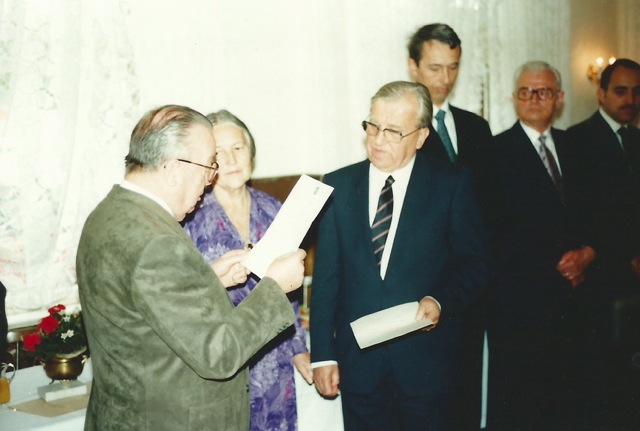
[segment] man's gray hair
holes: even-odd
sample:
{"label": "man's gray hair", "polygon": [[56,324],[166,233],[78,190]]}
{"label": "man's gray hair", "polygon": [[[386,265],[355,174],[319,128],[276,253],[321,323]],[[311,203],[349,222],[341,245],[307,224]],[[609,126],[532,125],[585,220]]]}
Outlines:
{"label": "man's gray hair", "polygon": [[418,118],[420,127],[427,127],[432,123],[433,107],[431,97],[427,88],[423,85],[418,83],[403,81],[395,81],[385,85],[378,90],[371,100],[372,105],[377,99],[393,100],[397,100],[408,94],[412,94],[417,98],[419,105]]}
{"label": "man's gray hair", "polygon": [[534,61],[529,61],[523,64],[518,68],[516,70],[514,74],[514,89],[517,90],[518,81],[523,72],[534,72],[551,71],[555,77],[558,90],[561,90],[562,88],[561,76],[559,71],[548,63],[543,61],[536,60]]}
{"label": "man's gray hair", "polygon": [[168,160],[186,156],[188,152],[188,145],[185,139],[192,127],[199,124],[211,129],[212,125],[204,115],[188,107],[176,105],[165,105],[148,112],[141,118],[133,130],[130,141],[129,152],[125,158],[125,166],[126,174],[138,169],[156,171]]}

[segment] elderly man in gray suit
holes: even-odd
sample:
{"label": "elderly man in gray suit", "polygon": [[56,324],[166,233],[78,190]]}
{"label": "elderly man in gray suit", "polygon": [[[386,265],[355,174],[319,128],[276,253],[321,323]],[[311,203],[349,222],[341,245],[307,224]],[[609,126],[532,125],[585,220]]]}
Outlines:
{"label": "elderly man in gray suit", "polygon": [[304,251],[298,250],[276,259],[254,291],[235,309],[224,288],[246,280],[248,271],[240,264],[245,252],[233,251],[211,265],[207,264],[179,224],[186,214],[193,211],[205,188],[214,178],[217,168],[215,160],[216,149],[211,124],[203,115],[189,108],[170,105],[148,112],[138,123],[132,133],[124,181],[113,189],[86,220],[77,254],[77,271],[80,294],[92,358],[94,378],[85,427],[90,430],[206,430],[249,430],[249,405],[247,360],[271,339],[294,322],[295,315],[285,294],[302,283]]}

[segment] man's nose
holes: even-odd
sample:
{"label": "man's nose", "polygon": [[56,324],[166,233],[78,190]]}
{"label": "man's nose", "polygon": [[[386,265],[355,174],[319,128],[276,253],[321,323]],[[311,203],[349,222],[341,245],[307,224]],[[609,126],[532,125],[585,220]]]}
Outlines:
{"label": "man's nose", "polygon": [[449,70],[445,68],[442,70],[441,76],[442,74],[442,79],[443,83],[448,85],[449,84],[451,83],[451,75]]}
{"label": "man's nose", "polygon": [[381,146],[385,144],[386,144],[386,140],[384,136],[384,132],[381,130],[379,130],[377,135],[374,137],[374,141],[376,145]]}

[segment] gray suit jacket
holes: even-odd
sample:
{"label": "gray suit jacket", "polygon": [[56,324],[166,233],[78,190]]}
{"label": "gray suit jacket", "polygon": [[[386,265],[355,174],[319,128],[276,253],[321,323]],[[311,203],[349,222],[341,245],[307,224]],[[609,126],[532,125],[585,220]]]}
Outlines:
{"label": "gray suit jacket", "polygon": [[222,284],[178,223],[159,205],[146,197],[115,185],[112,190],[87,219],[80,241],[77,257],[77,272],[82,308],[88,334],[94,376],[85,429],[113,430],[204,430],[208,429],[247,430],[249,425],[248,371],[244,363],[265,343],[294,322],[295,314],[286,296],[272,279],[264,278],[255,289],[238,307],[234,308]]}

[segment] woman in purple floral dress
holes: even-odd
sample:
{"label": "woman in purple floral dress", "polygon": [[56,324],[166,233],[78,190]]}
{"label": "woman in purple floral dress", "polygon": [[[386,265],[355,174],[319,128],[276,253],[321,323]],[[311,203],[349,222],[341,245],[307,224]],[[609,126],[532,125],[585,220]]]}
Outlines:
{"label": "woman in purple floral dress", "polygon": [[[247,186],[252,172],[255,149],[253,138],[244,123],[226,110],[208,115],[214,126],[219,172],[211,192],[205,194],[199,208],[185,224],[185,229],[207,261],[212,262],[230,250],[244,249],[255,243],[262,237],[280,209],[281,203],[270,195]],[[295,300],[292,305],[298,317],[295,325],[279,335],[254,356],[250,362],[251,430],[260,431],[268,430],[289,431],[297,430],[297,415],[294,379],[294,365],[309,383],[312,379],[310,357],[305,344],[305,332],[300,323],[299,305]],[[238,305],[257,284],[257,278],[251,273],[245,283],[227,289],[233,304]]]}

